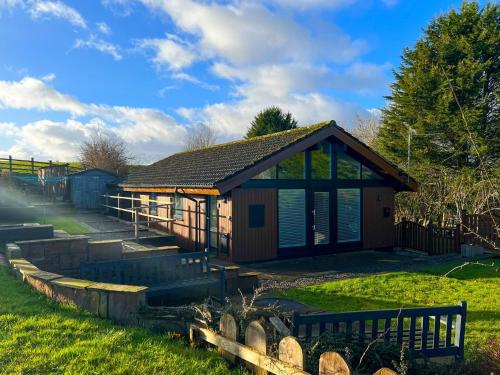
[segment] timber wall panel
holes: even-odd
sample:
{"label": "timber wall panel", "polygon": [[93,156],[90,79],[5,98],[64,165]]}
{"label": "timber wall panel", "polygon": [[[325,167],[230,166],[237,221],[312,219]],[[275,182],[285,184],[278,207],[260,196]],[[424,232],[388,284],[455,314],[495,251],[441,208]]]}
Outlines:
{"label": "timber wall panel", "polygon": [[228,236],[227,244],[228,248],[228,255],[220,253],[221,257],[231,257],[232,251],[232,239],[233,235],[232,230],[232,195],[227,196],[218,198],[219,214],[219,230],[220,236],[224,235]]}
{"label": "timber wall panel", "polygon": [[[367,187],[363,189],[363,249],[390,248],[394,246],[394,189],[386,187]],[[391,210],[389,217],[384,217],[383,207],[387,207]]]}
{"label": "timber wall panel", "polygon": [[[277,189],[261,188],[253,189],[235,189],[232,191],[233,211],[233,244],[232,261],[255,261],[260,260],[273,259],[277,257]],[[265,225],[261,228],[249,228],[248,217],[249,204],[263,204],[265,207]]]}

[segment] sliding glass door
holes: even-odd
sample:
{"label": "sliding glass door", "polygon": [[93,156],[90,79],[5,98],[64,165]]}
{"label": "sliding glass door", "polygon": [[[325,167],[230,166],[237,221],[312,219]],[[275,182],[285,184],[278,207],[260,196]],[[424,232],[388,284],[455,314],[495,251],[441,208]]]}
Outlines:
{"label": "sliding glass door", "polygon": [[315,246],[320,245],[326,245],[330,244],[330,192],[326,191],[314,191],[313,194],[313,241]]}
{"label": "sliding glass door", "polygon": [[361,241],[361,196],[359,188],[351,188],[347,189],[337,189],[337,243],[344,243]]}
{"label": "sliding glass door", "polygon": [[278,215],[279,231],[278,235],[279,239],[279,248],[286,248],[306,246],[306,194],[305,189],[278,189]]}

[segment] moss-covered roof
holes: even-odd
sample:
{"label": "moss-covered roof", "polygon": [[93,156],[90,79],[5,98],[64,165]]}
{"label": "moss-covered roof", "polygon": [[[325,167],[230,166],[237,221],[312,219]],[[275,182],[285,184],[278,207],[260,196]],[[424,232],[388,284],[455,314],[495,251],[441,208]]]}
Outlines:
{"label": "moss-covered roof", "polygon": [[323,129],[329,126],[335,126],[333,120],[317,124],[262,136],[216,145],[202,149],[176,153],[151,165],[133,171],[121,185],[126,186],[168,187],[191,188],[214,188],[218,182],[223,181],[232,176],[239,173]]}

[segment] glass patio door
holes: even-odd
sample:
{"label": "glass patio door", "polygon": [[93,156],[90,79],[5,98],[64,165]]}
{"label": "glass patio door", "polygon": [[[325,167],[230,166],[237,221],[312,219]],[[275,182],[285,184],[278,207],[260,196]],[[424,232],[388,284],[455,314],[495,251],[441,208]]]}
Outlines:
{"label": "glass patio door", "polygon": [[217,203],[217,196],[209,196],[209,206],[210,224],[209,228],[210,244],[210,251],[218,252],[219,244],[219,219]]}
{"label": "glass patio door", "polygon": [[313,227],[313,242],[315,246],[320,245],[326,245],[330,244],[330,193],[322,191],[314,191],[313,194]]}

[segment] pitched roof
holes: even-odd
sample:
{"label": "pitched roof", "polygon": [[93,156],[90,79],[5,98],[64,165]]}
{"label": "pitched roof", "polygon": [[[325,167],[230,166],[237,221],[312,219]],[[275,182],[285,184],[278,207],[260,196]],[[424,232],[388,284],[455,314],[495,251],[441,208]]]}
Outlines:
{"label": "pitched roof", "polygon": [[150,187],[157,186],[212,188],[217,183],[239,172],[276,153],[308,136],[329,125],[330,121],[314,125],[247,139],[212,146],[203,149],[180,152],[131,173],[121,185],[126,186],[146,186]]}
{"label": "pitched roof", "polygon": [[324,134],[324,139],[340,131],[354,141],[362,145],[364,150],[378,159],[382,159],[393,168],[394,176],[401,175],[401,171],[352,136],[336,125],[334,121],[328,121],[322,123],[257,137],[216,145],[202,149],[182,152],[177,153],[148,166],[133,171],[120,185],[124,187],[161,187],[184,188],[215,188],[241,174],[245,175],[251,172],[264,161],[296,145],[301,144],[307,140],[318,137]]}

